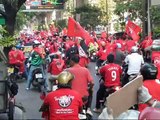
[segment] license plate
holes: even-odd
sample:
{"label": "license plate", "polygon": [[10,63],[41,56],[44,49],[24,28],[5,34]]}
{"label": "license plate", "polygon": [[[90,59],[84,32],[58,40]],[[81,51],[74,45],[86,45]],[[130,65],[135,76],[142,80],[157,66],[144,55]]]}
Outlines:
{"label": "license plate", "polygon": [[14,73],[14,68],[8,68],[8,73]]}
{"label": "license plate", "polygon": [[35,74],[35,77],[38,78],[43,78],[42,74]]}

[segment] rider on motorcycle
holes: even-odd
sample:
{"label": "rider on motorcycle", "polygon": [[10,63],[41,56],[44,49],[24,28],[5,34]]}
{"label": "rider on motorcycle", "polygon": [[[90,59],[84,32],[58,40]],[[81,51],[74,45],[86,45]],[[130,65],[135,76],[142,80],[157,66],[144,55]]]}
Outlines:
{"label": "rider on motorcycle", "polygon": [[16,46],[12,46],[11,52],[10,50],[8,57],[9,57],[9,64],[14,66],[19,67],[19,73],[22,74],[25,72],[25,68],[24,64],[25,58],[23,52],[20,50],[18,49],[22,46],[17,45]]}
{"label": "rider on motorcycle", "polygon": [[[144,81],[143,84],[146,88],[148,88],[149,93],[152,95],[152,99],[156,99],[156,100],[160,101],[160,95],[159,97],[160,89],[160,80],[158,79],[157,78],[157,74],[158,72],[156,67],[152,64],[149,64],[147,63],[143,65],[140,71],[143,76]],[[145,104],[140,104],[139,106],[139,110],[141,111],[146,107],[148,106]]]}
{"label": "rider on motorcycle", "polygon": [[[44,102],[40,109],[40,111],[42,111],[43,112],[42,117],[44,117],[48,119],[49,120],[54,120],[52,119],[58,120],[63,119],[72,120],[70,119],[78,120],[78,113],[80,113],[82,109],[83,104],[81,96],[79,93],[71,89],[71,82],[74,78],[73,74],[67,71],[63,71],[58,77],[57,79],[58,81],[58,89],[55,91],[49,93],[44,100]],[[46,117],[50,117],[48,118]]]}
{"label": "rider on motorcycle", "polygon": [[127,75],[126,80],[127,82],[128,80],[131,81],[132,80],[139,74],[141,66],[144,64],[144,60],[142,56],[142,54],[141,56],[138,52],[138,47],[134,46],[131,48],[131,54],[127,55],[124,61],[126,65],[127,63],[128,66],[127,74],[126,77]]}
{"label": "rider on motorcycle", "polygon": [[[87,103],[86,102],[87,112],[88,114],[92,115],[90,108],[91,108],[92,98],[92,90],[94,83],[93,79],[88,69],[84,67],[81,67],[79,64],[80,57],[77,55],[73,55],[70,60],[71,67],[66,70],[70,72],[74,75],[74,78],[72,82],[72,89],[78,91],[81,95],[83,99],[86,99]],[[88,87],[90,88],[88,91]]]}
{"label": "rider on motorcycle", "polygon": [[107,93],[106,89],[107,89],[117,86],[121,86],[120,78],[121,78],[122,71],[121,66],[118,66],[120,65],[114,63],[114,56],[113,54],[109,54],[107,57],[108,64],[104,66],[101,68],[100,69],[100,73],[104,78],[104,82],[101,83],[100,86],[99,90],[97,91],[96,104],[96,108],[92,111],[97,112],[101,112],[100,108],[101,102],[100,104],[100,100],[102,100],[106,92],[107,96],[111,93]]}
{"label": "rider on motorcycle", "polygon": [[40,47],[39,49],[40,42],[36,40],[33,42],[33,49],[29,58],[29,61],[30,65],[28,77],[27,81],[27,85],[26,90],[29,90],[30,88],[31,83],[32,79],[32,74],[35,69],[39,68],[43,69],[42,70],[43,77],[45,77],[45,74],[43,66],[44,53],[42,52],[44,52]]}

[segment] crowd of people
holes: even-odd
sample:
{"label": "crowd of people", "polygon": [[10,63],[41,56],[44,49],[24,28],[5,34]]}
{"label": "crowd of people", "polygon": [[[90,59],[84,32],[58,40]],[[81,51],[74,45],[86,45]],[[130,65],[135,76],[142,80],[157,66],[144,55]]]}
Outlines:
{"label": "crowd of people", "polygon": [[[50,32],[52,31],[36,31],[32,33],[34,34],[21,33],[20,37],[17,40],[17,45],[13,46],[9,54],[9,64],[14,65],[19,67],[19,74],[22,74],[27,80],[26,89],[28,92],[31,88],[32,76],[33,72],[37,67],[42,69],[45,81],[44,85],[48,93],[44,100],[44,102],[40,109],[43,113],[43,117],[47,119],[79,119],[78,116],[84,106],[86,107],[86,112],[91,116],[93,116],[91,108],[94,85],[94,80],[88,68],[88,64],[90,63],[90,57],[93,51],[95,52],[97,57],[96,64],[99,68],[98,72],[103,78],[99,85],[100,86],[97,92],[96,97],[96,104],[93,112],[101,113],[99,119],[107,119],[111,116],[109,112],[107,115],[107,107],[102,111],[100,102],[103,98],[108,96],[110,93],[105,91],[108,89],[117,86],[123,86],[127,83],[133,80],[139,75],[142,74],[144,79],[144,86],[138,90],[138,100],[145,105],[140,104],[137,110],[142,111],[146,108],[146,105],[153,106],[159,107],[159,101],[160,99],[159,94],[160,82],[157,78],[159,72],[157,67],[154,64],[154,59],[149,63],[145,63],[144,57],[144,53],[140,52],[152,44],[147,42],[140,44],[127,35],[123,36],[113,37],[115,36],[107,37],[100,37],[98,38],[94,35],[92,42],[87,46],[84,39],[77,37],[72,37],[66,36],[66,33],[58,33],[58,31]],[[25,55],[24,46],[32,46],[32,48],[27,56]],[[58,80],[58,87],[56,91],[52,91],[53,81]],[[155,112],[155,116],[160,114],[160,110],[156,109],[157,115]],[[147,118],[147,114],[143,116]],[[49,57],[48,63],[46,62]],[[151,115],[153,111],[152,109]]]}

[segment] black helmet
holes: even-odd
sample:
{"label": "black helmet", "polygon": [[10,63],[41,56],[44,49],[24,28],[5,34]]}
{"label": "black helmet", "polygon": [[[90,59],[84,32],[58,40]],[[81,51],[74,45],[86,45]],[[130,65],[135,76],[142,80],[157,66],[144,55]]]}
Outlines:
{"label": "black helmet", "polygon": [[156,79],[157,77],[158,70],[157,69],[153,64],[145,63],[147,64],[144,64],[141,68],[140,73],[141,71],[141,75],[143,75],[144,80],[151,79]]}

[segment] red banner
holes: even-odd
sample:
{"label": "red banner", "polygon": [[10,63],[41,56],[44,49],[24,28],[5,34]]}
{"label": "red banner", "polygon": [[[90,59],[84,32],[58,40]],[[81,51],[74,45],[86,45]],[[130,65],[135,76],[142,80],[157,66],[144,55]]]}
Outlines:
{"label": "red banner", "polygon": [[139,35],[139,31],[140,33],[142,29],[137,25],[132,22],[133,21],[128,20],[128,24],[127,22],[125,32],[131,37],[132,37],[133,40],[138,41],[140,37],[139,37],[138,33]]}
{"label": "red banner", "polygon": [[88,32],[83,28],[82,27],[79,23],[76,22],[73,18],[69,17],[68,24],[68,28],[67,35],[71,37],[80,37],[84,39],[87,45],[91,42],[92,42],[92,39]]}

